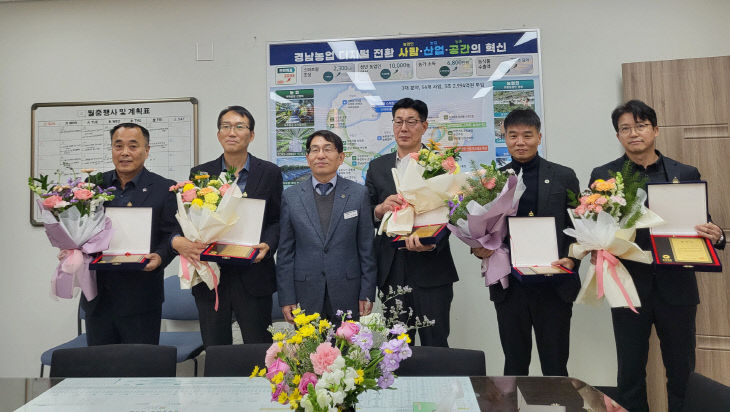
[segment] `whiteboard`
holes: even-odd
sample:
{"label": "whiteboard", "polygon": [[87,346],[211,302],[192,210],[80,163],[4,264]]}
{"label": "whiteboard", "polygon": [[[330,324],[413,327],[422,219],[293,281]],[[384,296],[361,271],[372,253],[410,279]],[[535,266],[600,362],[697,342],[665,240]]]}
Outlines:
{"label": "whiteboard", "polygon": [[[57,181],[59,174],[62,180],[72,176],[71,168],[78,173],[83,168],[92,168],[102,172],[114,169],[111,154],[111,140],[109,132],[117,124],[127,122],[140,124],[150,131],[150,152],[144,166],[149,170],[162,176],[178,181],[187,179],[191,168],[198,162],[198,139],[197,98],[186,98],[93,102],[34,103],[31,110],[31,176],[49,175],[49,181]],[[29,209],[31,224],[40,225],[40,214],[32,192]]]}

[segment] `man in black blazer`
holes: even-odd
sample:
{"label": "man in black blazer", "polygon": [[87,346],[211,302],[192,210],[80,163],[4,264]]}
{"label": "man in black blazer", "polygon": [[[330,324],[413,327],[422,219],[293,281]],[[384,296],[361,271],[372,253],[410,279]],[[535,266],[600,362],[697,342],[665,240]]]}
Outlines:
{"label": "man in black blazer", "polygon": [[175,182],[148,171],[143,165],[150,151],[148,129],[133,123],[120,123],[111,130],[112,159],[116,169],[103,173],[103,185],[116,187],[113,200],[105,202],[105,206],[120,207],[152,207],[151,244],[152,252],[145,256],[149,261],[142,271],[97,271],[98,296],[90,302],[82,295],[81,304],[86,313],[87,345],[96,345],[122,343],[136,343],[159,344],[162,303],[164,299],[163,279],[164,269],[174,257],[170,244],[170,235],[180,230],[175,218],[176,199],[169,189]]}
{"label": "man in black blazer", "polygon": [[[272,322],[272,295],[276,290],[276,281],[274,256],[279,242],[279,219],[283,182],[280,168],[272,163],[255,157],[248,152],[248,146],[254,139],[254,118],[248,110],[240,106],[230,106],[220,112],[217,122],[218,131],[217,135],[224,152],[221,156],[214,160],[192,168],[191,175],[203,170],[214,177],[230,167],[234,167],[238,176],[238,185],[248,198],[263,199],[266,203],[260,243],[254,246],[259,252],[251,266],[240,266],[221,264],[221,279],[218,287],[219,303],[218,311],[214,311],[215,293],[204,282],[194,286],[192,290],[198,308],[202,338],[205,346],[232,344],[232,312],[236,317],[245,343],[267,343],[273,341],[267,329]],[[192,242],[180,235],[172,239],[175,250],[195,264],[200,264],[199,255],[207,245]]]}
{"label": "man in black blazer", "polygon": [[[544,376],[568,376],[567,365],[569,353],[570,322],[572,315],[572,304],[580,289],[580,278],[576,275],[563,279],[550,279],[540,283],[524,284],[512,277],[506,289],[499,283],[490,286],[490,298],[495,304],[501,343],[505,358],[504,375],[528,375],[532,349],[532,330],[534,329],[542,371]],[[577,271],[577,261],[567,257],[571,240],[562,232],[571,223],[568,214],[568,190],[579,194],[579,183],[573,169],[545,160],[538,155],[537,150],[541,141],[540,120],[535,111],[527,109],[511,111],[504,120],[505,142],[513,161],[502,168],[522,172],[526,189],[519,202],[517,216],[549,216],[555,219],[560,260],[551,263]],[[488,258],[494,252],[483,248],[473,248],[472,253],[481,258]]]}
{"label": "man in black blazer", "polygon": [[[453,283],[459,280],[449,246],[448,238],[444,238],[436,245],[422,245],[417,236],[411,236],[406,239],[406,250],[398,250],[391,245],[392,239],[383,234],[376,237],[374,248],[377,260],[378,278],[378,287],[383,291],[387,292],[389,288],[406,285],[412,287],[413,292],[402,297],[406,308],[411,307],[414,311],[414,316],[425,317],[436,322],[433,326],[419,329],[420,343],[425,346],[448,346],[447,340],[450,329],[450,308],[453,297]],[[386,212],[401,204],[396,191],[391,169],[396,167],[401,175],[410,159],[409,154],[419,151],[422,146],[421,139],[428,127],[427,116],[429,110],[423,101],[405,98],[398,101],[393,107],[393,130],[397,148],[395,152],[376,158],[370,162],[366,176],[366,184],[375,220],[377,225]]]}
{"label": "man in black blazer", "polygon": [[[636,315],[627,308],[612,308],[612,317],[616,344],[618,367],[617,383],[621,398],[618,402],[630,411],[648,411],[645,379],[651,329],[654,324],[661,344],[662,356],[666,372],[669,411],[678,411],[682,409],[682,402],[690,373],[694,370],[695,358],[695,318],[699,295],[694,271],[671,271],[652,265],[629,261],[622,261],[632,277],[642,305]],[[634,169],[647,176],[649,182],[697,181],[701,179],[699,171],[694,167],[680,163],[661,154],[655,147],[655,140],[659,133],[656,112],[642,101],[632,100],[615,109],[611,115],[616,136],[626,152],[623,156],[592,171],[590,181],[610,178],[609,171],[620,171],[626,161],[630,161]],[[721,249],[726,245],[722,228],[710,222],[696,227],[698,234],[711,240],[716,248]],[[651,250],[649,229],[639,229],[636,233],[636,243],[644,250]]]}

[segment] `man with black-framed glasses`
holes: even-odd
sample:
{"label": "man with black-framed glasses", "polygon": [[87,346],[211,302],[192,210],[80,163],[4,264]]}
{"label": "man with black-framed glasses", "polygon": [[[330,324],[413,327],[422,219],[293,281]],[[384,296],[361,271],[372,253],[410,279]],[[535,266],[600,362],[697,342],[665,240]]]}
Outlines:
{"label": "man with black-framed glasses", "polygon": [[[414,316],[425,317],[436,322],[433,326],[419,330],[420,344],[426,346],[448,346],[448,337],[450,330],[450,309],[453,296],[453,283],[459,280],[449,246],[448,238],[443,239],[436,245],[422,245],[417,236],[411,236],[406,239],[406,250],[397,250],[391,244],[392,239],[383,234],[375,238],[375,250],[378,268],[378,287],[385,293],[392,287],[409,285],[412,289],[412,293],[403,296],[404,306],[414,309]],[[410,153],[418,152],[422,146],[422,138],[428,128],[428,106],[422,101],[404,97],[392,107],[393,123],[393,134],[396,150],[371,161],[368,167],[365,183],[368,189],[372,211],[375,220],[379,221],[388,210],[392,210],[402,204],[402,200],[398,197],[391,170],[395,167],[401,175],[410,160]],[[401,321],[413,323],[413,318],[405,315]]]}
{"label": "man with black-framed glasses", "polygon": [[[259,245],[253,246],[260,251],[251,266],[240,266],[221,264],[221,279],[218,287],[219,309],[215,311],[216,294],[203,283],[193,286],[192,292],[195,298],[199,313],[201,333],[205,347],[213,345],[226,345],[232,343],[232,312],[236,317],[245,343],[267,343],[272,341],[267,328],[272,322],[272,295],[276,289],[275,263],[273,257],[279,242],[279,220],[283,182],[280,168],[273,163],[257,158],[248,152],[249,145],[254,139],[254,118],[248,110],[240,106],[230,106],[220,112],[217,122],[217,138],[223,149],[223,154],[215,160],[191,168],[191,175],[203,171],[215,176],[233,166],[238,177],[237,183],[241,190],[249,198],[267,200]],[[181,255],[195,264],[200,264],[199,255],[208,245],[192,242],[180,235],[172,240],[172,247]]]}

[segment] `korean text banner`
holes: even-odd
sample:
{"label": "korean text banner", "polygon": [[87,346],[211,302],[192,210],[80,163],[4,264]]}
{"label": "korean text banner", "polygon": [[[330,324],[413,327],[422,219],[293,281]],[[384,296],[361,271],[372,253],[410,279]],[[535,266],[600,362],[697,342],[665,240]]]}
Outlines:
{"label": "korean text banner", "polygon": [[268,72],[269,100],[269,124],[272,158],[282,169],[286,186],[307,178],[309,172],[305,156],[306,137],[316,130],[327,129],[336,133],[343,139],[346,156],[338,174],[362,183],[370,160],[396,150],[391,111],[395,102],[404,97],[423,100],[429,107],[428,128],[423,140],[433,139],[446,147],[457,145],[462,149],[462,165],[468,166],[470,162],[506,164],[511,160],[505,144],[502,123],[509,111],[520,108],[532,108],[542,117],[542,104],[539,35],[537,29],[525,31],[394,37],[379,39],[345,40],[270,44]]}

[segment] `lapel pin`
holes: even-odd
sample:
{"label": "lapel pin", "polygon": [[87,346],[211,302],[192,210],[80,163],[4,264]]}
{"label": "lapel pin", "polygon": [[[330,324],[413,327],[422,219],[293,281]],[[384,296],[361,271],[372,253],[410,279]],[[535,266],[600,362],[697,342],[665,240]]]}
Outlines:
{"label": "lapel pin", "polygon": [[143,188],[142,191],[145,192],[147,191],[147,188]]}
{"label": "lapel pin", "polygon": [[679,183],[679,179],[676,177],[674,177],[672,181],[672,183]]}
{"label": "lapel pin", "polygon": [[550,182],[550,180],[549,179],[545,179],[544,182],[545,184],[549,184]]}
{"label": "lapel pin", "polygon": [[528,215],[528,216],[533,217],[534,217],[534,215],[533,211],[530,211]]}
{"label": "lapel pin", "polygon": [[345,199],[343,198],[347,197],[343,194],[341,196],[341,198]]}
{"label": "lapel pin", "polygon": [[132,202],[130,202],[132,201],[128,202],[126,206],[129,207],[133,206],[132,205]]}

